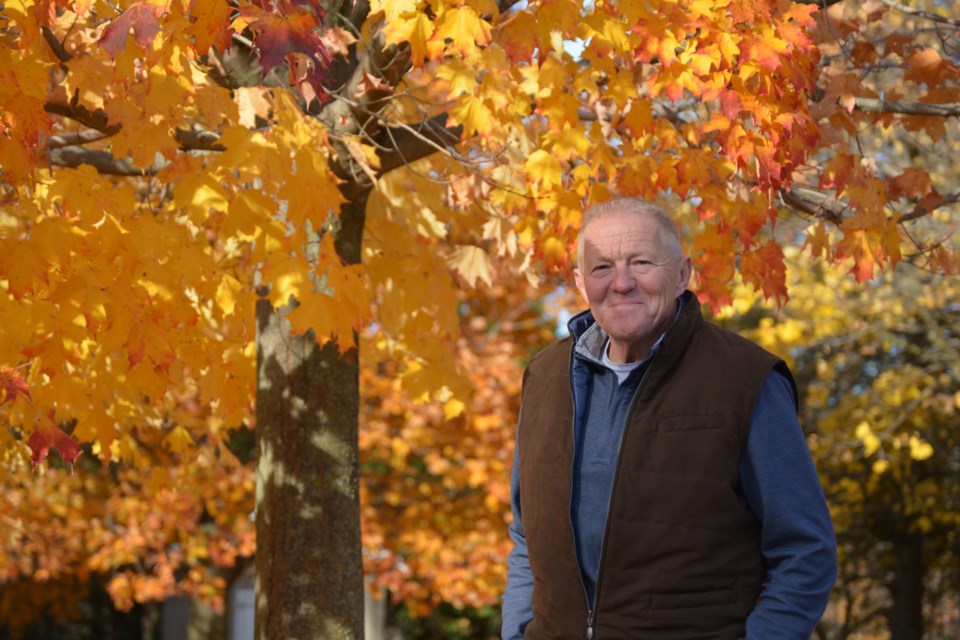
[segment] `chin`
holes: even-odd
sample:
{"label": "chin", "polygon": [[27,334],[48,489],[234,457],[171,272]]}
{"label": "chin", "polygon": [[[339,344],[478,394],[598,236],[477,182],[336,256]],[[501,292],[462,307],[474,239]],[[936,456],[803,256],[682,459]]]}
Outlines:
{"label": "chin", "polygon": [[606,331],[616,341],[624,343],[633,343],[643,341],[648,333],[637,328],[630,330],[617,330],[618,328],[614,327],[612,331]]}

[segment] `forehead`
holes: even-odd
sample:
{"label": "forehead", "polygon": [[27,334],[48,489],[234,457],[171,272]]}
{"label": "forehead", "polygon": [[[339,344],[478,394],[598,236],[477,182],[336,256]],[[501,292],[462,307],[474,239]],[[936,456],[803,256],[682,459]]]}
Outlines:
{"label": "forehead", "polygon": [[640,252],[660,252],[663,244],[660,226],[652,217],[634,214],[617,214],[602,217],[591,221],[584,233],[584,251],[587,256],[600,257],[612,257],[622,254],[634,254]]}

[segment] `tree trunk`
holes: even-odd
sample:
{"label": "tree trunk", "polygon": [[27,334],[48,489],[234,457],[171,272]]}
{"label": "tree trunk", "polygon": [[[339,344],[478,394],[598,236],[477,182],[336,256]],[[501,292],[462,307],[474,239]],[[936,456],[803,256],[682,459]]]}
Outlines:
{"label": "tree trunk", "polygon": [[[312,331],[300,336],[291,335],[285,309],[275,311],[267,298],[257,301],[257,361],[256,428],[257,450],[256,527],[257,536],[255,637],[259,640],[362,640],[364,593],[359,498],[359,372],[358,351],[355,347],[341,354],[336,342],[327,342],[320,348]],[[335,245],[339,256],[346,264],[359,264],[368,189],[352,192],[350,202],[342,207]]]}
{"label": "tree trunk", "polygon": [[888,612],[888,617],[891,640],[922,640],[923,632],[923,604],[924,586],[923,541],[922,534],[915,532],[901,534],[893,544],[894,562],[894,575],[890,587],[892,602]]}
{"label": "tree trunk", "polygon": [[355,349],[341,356],[336,343],[330,342],[319,348],[311,331],[301,336],[291,336],[288,322],[264,298],[257,302],[258,347],[256,532],[257,536],[255,637],[259,640],[289,639],[294,640],[354,640],[362,638],[363,582],[358,491],[358,364]]}

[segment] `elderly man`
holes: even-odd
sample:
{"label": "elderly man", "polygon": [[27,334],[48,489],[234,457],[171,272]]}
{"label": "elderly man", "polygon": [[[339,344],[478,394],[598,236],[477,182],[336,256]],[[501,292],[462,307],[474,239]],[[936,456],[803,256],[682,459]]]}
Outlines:
{"label": "elderly man", "polygon": [[570,335],[536,355],[525,372],[512,482],[513,542],[503,606],[503,638],[673,640],[807,640],[824,609],[836,575],[836,547],[830,515],[798,420],[796,385],[784,362],[746,339],[704,321],[696,295],[686,290],[691,274],[691,259],[683,255],[676,224],[663,206],[624,197],[591,207],[583,217],[575,282],[590,308],[569,321]]}

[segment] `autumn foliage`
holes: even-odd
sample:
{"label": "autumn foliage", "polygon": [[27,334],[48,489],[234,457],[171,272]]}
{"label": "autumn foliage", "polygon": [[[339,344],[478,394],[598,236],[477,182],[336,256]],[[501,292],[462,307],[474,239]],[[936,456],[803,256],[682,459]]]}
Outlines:
{"label": "autumn foliage", "polygon": [[[790,298],[783,247],[798,244],[862,283],[901,261],[944,275],[960,271],[953,234],[960,195],[948,167],[960,109],[957,25],[953,3],[831,2],[662,0],[654,1],[373,0],[366,2],[179,0],[6,0],[0,20],[0,449],[11,514],[48,513],[75,548],[43,575],[37,559],[9,561],[0,583],[106,573],[119,606],[180,591],[220,597],[219,573],[250,552],[250,466],[237,461],[230,439],[252,427],[257,343],[254,310],[259,291],[277,308],[297,300],[288,317],[295,334],[310,330],[345,353],[359,347],[364,393],[361,435],[367,570],[422,612],[441,600],[473,605],[494,602],[502,581],[509,470],[519,377],[524,357],[549,338],[536,304],[572,266],[582,207],[617,193],[664,199],[675,209],[694,260],[698,293],[715,311],[730,303],[741,283],[778,306]],[[365,216],[361,258],[347,260],[341,242],[347,205],[358,205]],[[41,529],[18,514],[0,555],[9,558]],[[53,449],[74,466],[82,447],[81,468],[25,475]],[[48,481],[74,499],[41,510]]]}

